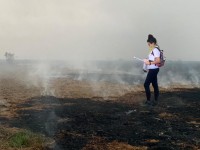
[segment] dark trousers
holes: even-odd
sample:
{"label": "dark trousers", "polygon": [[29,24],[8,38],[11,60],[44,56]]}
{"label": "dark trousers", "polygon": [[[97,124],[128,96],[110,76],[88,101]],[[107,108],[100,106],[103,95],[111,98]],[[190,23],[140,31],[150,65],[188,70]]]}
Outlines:
{"label": "dark trousers", "polygon": [[154,97],[156,101],[158,100],[159,92],[159,90],[157,80],[157,75],[159,71],[159,68],[155,69],[149,69],[144,85],[145,90],[146,94],[147,101],[148,100],[152,99],[151,98],[150,86],[151,82],[154,89]]}

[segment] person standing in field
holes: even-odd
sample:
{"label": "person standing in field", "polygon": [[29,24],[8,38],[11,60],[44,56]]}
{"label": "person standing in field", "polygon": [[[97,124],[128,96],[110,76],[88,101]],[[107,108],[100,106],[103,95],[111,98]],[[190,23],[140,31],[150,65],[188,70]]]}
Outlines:
{"label": "person standing in field", "polygon": [[[157,76],[159,71],[159,67],[155,64],[159,64],[160,62],[160,52],[159,47],[158,47],[156,38],[153,35],[149,34],[148,36],[147,43],[149,47],[149,54],[147,59],[144,59],[144,62],[147,66],[148,71],[147,74],[146,79],[144,83],[144,86],[146,95],[146,99],[145,104],[148,105],[156,105],[158,100],[159,94],[159,89],[157,80]],[[153,102],[151,99],[151,95],[150,86],[151,82],[154,89],[154,98]]]}

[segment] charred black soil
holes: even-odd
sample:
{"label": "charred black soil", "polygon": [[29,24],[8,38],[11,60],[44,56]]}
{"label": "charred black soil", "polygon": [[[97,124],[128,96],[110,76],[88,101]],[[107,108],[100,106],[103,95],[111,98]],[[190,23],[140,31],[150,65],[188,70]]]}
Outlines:
{"label": "charred black soil", "polygon": [[145,106],[138,102],[130,101],[129,97],[140,97],[140,95],[145,93],[131,93],[122,97],[115,101],[104,100],[82,99],[75,99],[59,98],[48,96],[31,98],[26,102],[17,106],[20,109],[17,111],[18,117],[7,120],[2,120],[6,125],[32,130],[30,131],[41,133],[56,140],[50,149],[62,150],[67,149],[118,149],[116,148],[111,148],[108,144],[113,142],[126,144],[130,146],[122,149],[168,149],[200,149],[200,89],[178,89],[173,92],[161,92],[159,103],[157,106]]}

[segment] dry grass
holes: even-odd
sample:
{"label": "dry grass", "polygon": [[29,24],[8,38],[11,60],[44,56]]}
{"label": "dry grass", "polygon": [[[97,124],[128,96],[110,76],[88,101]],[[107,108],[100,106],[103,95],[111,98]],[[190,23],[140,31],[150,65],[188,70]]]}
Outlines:
{"label": "dry grass", "polygon": [[29,131],[25,130],[18,129],[16,128],[12,128],[4,127],[0,126],[0,149],[3,150],[41,150],[45,149],[46,145],[49,141],[44,136],[37,134],[35,134]]}
{"label": "dry grass", "polygon": [[88,143],[82,150],[147,150],[147,147],[145,146],[134,146],[127,144],[129,143],[120,142],[116,141],[108,142],[102,138],[98,137],[92,137],[94,138],[90,141]]}
{"label": "dry grass", "polygon": [[165,112],[161,113],[159,115],[160,118],[165,119],[172,119],[177,118],[177,116],[173,114]]}

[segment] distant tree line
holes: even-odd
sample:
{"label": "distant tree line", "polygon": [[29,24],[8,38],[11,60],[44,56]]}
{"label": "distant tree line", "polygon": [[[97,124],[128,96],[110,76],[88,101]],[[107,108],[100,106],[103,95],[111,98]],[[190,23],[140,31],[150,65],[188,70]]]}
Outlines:
{"label": "distant tree line", "polygon": [[9,52],[5,52],[6,61],[9,63],[13,63],[14,61],[14,54]]}

